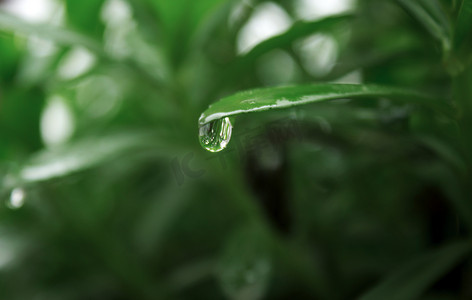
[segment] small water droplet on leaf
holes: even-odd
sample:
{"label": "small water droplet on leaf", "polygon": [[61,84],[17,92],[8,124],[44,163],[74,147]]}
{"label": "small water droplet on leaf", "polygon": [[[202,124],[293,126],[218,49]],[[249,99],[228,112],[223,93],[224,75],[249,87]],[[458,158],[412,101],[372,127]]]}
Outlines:
{"label": "small water droplet on leaf", "polygon": [[218,152],[226,148],[231,138],[232,129],[232,125],[228,117],[216,120],[200,125],[199,130],[199,137],[200,143],[202,147],[211,152]]}

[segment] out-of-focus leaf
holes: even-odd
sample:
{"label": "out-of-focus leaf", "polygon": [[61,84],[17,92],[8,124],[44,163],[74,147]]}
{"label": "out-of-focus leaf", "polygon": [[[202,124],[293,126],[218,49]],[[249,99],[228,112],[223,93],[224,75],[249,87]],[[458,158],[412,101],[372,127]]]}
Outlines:
{"label": "out-of-focus leaf", "polygon": [[421,4],[430,14],[437,22],[441,24],[442,27],[446,29],[447,32],[450,32],[451,28],[451,25],[449,21],[448,17],[444,8],[438,0],[420,0]]}
{"label": "out-of-focus leaf", "polygon": [[151,257],[157,255],[157,254],[165,244],[166,233],[170,232],[170,227],[176,222],[186,205],[190,199],[188,191],[184,189],[176,191],[173,187],[163,192],[159,191],[157,195],[153,195],[154,200],[149,205],[143,212],[136,227],[136,241],[138,249],[142,255]]}
{"label": "out-of-focus leaf", "polygon": [[466,168],[466,164],[464,160],[458,152],[457,154],[457,150],[437,139],[431,137],[425,136],[419,136],[418,139],[420,141],[432,150],[440,157],[446,161],[451,165],[457,170],[459,170],[463,175],[467,172]]}
{"label": "out-of-focus leaf", "polygon": [[206,259],[187,264],[175,270],[169,277],[169,284],[173,289],[178,290],[182,290],[193,285],[198,282],[207,277],[213,275],[215,268],[215,263],[214,259]]}
{"label": "out-of-focus leaf", "polygon": [[98,43],[88,37],[67,29],[62,28],[46,24],[31,24],[7,13],[0,11],[0,31],[13,32],[29,36],[32,35],[51,40],[63,45],[78,45],[83,46],[94,52],[101,54],[103,53],[102,49]]}
{"label": "out-of-focus leaf", "polygon": [[295,106],[324,101],[348,98],[382,97],[394,100],[399,100],[405,103],[418,104],[429,106],[447,114],[452,114],[451,107],[444,101],[422,93],[405,89],[376,85],[334,84],[319,84],[311,85],[266,88],[244,91],[224,98],[212,104],[207,110],[203,112],[199,120],[200,125],[219,119],[244,113],[263,111],[273,109],[280,109]]}
{"label": "out-of-focus leaf", "polygon": [[462,224],[470,230],[472,229],[472,206],[470,200],[472,195],[469,190],[464,190],[459,187],[464,184],[468,185],[471,181],[465,176],[464,176],[458,180],[456,171],[450,168],[440,164],[432,165],[427,168],[420,169],[418,175],[422,178],[427,178],[433,182],[448,196],[449,200],[457,213],[457,215],[461,216]]}
{"label": "out-of-focus leaf", "polygon": [[463,0],[460,8],[458,17],[455,25],[454,40],[454,48],[458,49],[462,47],[465,47],[464,51],[470,51],[472,48],[472,4],[472,0]]}
{"label": "out-of-focus leaf", "polygon": [[247,225],[230,236],[219,263],[217,275],[221,286],[223,290],[230,299],[239,300],[254,300],[261,299],[264,295],[267,288],[271,270],[271,255],[270,251],[271,247],[270,242],[271,240],[262,228]]}
{"label": "out-of-focus leaf", "polygon": [[466,241],[447,245],[402,266],[383,281],[376,287],[360,298],[363,300],[375,300],[379,299],[388,300],[399,300],[418,299],[427,288],[468,254],[469,254],[472,248],[472,242]]}
{"label": "out-of-focus leaf", "polygon": [[[448,51],[451,46],[451,40],[450,33],[447,27],[443,23],[442,25],[440,20],[436,20],[430,12],[424,7],[423,1],[413,0],[397,0],[405,9],[415,17],[417,21],[421,23],[429,33],[441,42],[444,50]],[[439,10],[435,9],[433,13],[437,14]]]}
{"label": "out-of-focus leaf", "polygon": [[51,150],[45,150],[37,154],[26,164],[19,169],[17,174],[13,174],[13,182],[6,184],[8,185],[25,184],[44,181],[69,175],[96,166],[130,152],[152,144],[150,136],[142,133],[127,133],[98,138],[91,138],[65,146],[63,148]]}
{"label": "out-of-focus leaf", "polygon": [[[319,20],[309,22],[305,21],[299,21],[295,23],[287,30],[280,34],[263,41],[250,50],[249,52],[237,57],[226,69],[220,78],[214,84],[215,88],[219,89],[223,86],[229,86],[235,82],[239,78],[245,74],[254,67],[254,65],[259,58],[275,49],[290,47],[293,43],[301,38],[306,37],[312,34],[329,32],[340,26],[345,25],[353,19],[353,15],[346,14],[327,17]],[[352,70],[351,65],[347,68],[345,68],[346,72]],[[338,70],[338,74],[344,75],[343,71]],[[356,65],[356,69],[360,66]]]}
{"label": "out-of-focus leaf", "polygon": [[2,144],[8,144],[15,148],[10,149],[12,155],[16,155],[24,151],[35,151],[39,149],[41,145],[39,125],[41,112],[44,101],[44,95],[38,88],[20,90],[12,88],[10,84],[9,86],[0,86],[0,139]]}
{"label": "out-of-focus leaf", "polygon": [[343,15],[331,16],[323,19],[309,22],[301,21],[297,22],[286,31],[278,35],[261,42],[253,48],[247,53],[237,58],[232,68],[229,68],[228,74],[233,78],[246,69],[251,67],[258,58],[274,49],[286,47],[290,46],[295,41],[303,37],[316,33],[320,33],[329,31],[341,25],[346,25],[348,21],[352,20],[353,16],[345,14]]}
{"label": "out-of-focus leaf", "polygon": [[0,56],[2,59],[2,64],[0,68],[0,81],[8,81],[12,80],[15,70],[16,65],[20,57],[20,49],[15,44],[13,35],[8,36],[0,36]]}
{"label": "out-of-focus leaf", "polygon": [[[220,3],[225,2],[221,0],[204,0],[200,1],[184,0],[169,1],[165,0],[152,0],[152,4],[156,9],[162,21],[169,31],[173,31],[179,28],[188,27],[187,30],[195,30],[195,28],[206,14],[213,8]],[[187,17],[186,19],[182,19],[182,17]]]}
{"label": "out-of-focus leaf", "polygon": [[171,1],[165,0],[152,0],[152,3],[162,23],[164,31],[164,35],[167,41],[169,55],[173,63],[177,65],[182,62],[182,57],[187,56],[187,48],[190,40],[193,34],[210,11],[214,9],[219,4],[225,2],[222,0],[201,0],[197,1],[191,0],[175,0]]}
{"label": "out-of-focus leaf", "polygon": [[66,9],[68,22],[75,28],[82,32],[89,34],[99,37],[101,36],[103,29],[103,25],[100,21],[100,16],[101,8],[105,0],[83,0],[79,1],[73,0],[66,0]]}
{"label": "out-of-focus leaf", "polygon": [[[46,24],[31,24],[9,14],[0,11],[0,31],[14,32],[28,36],[37,36],[49,40],[51,40],[61,45],[68,46],[82,46],[93,52],[105,60],[114,60],[106,54],[102,46],[95,40],[72,30]],[[148,70],[133,59],[128,59],[120,62],[129,69],[133,71],[143,79],[143,82],[147,83],[155,88],[160,88],[160,81]]]}
{"label": "out-of-focus leaf", "polygon": [[465,149],[465,153],[470,161],[472,161],[472,141],[469,137],[472,133],[472,118],[470,117],[472,114],[472,65],[470,65],[454,78],[453,89],[453,99],[459,113],[460,118],[459,123],[461,127],[462,135],[462,142]]}

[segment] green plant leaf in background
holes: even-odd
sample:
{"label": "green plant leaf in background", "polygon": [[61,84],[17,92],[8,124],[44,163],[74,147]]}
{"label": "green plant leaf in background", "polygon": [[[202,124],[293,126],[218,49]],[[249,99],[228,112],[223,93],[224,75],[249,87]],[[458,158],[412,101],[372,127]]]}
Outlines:
{"label": "green plant leaf in background", "polygon": [[472,248],[472,244],[469,240],[444,246],[434,251],[400,267],[377,286],[359,299],[364,300],[375,300],[379,299],[390,300],[402,300],[417,299],[423,294],[426,289],[445,273],[452,268],[469,254]]}
{"label": "green plant leaf in background", "polygon": [[238,230],[229,236],[227,243],[221,256],[217,272],[218,279],[223,290],[231,300],[253,300],[262,299],[266,292],[270,277],[272,265],[271,250],[271,244],[269,236],[258,226],[252,224],[244,227]]}
{"label": "green plant leaf in background", "polygon": [[[103,25],[100,19],[100,9],[105,1],[103,0],[88,0],[82,1],[66,0],[65,3],[67,12],[68,20],[72,28],[75,28],[82,32],[87,33],[93,36],[100,37],[103,33]],[[88,16],[87,18],[83,18],[84,14]]]}
{"label": "green plant leaf in background", "polygon": [[37,183],[71,175],[77,172],[92,168],[111,160],[116,159],[121,155],[130,151],[134,151],[156,145],[149,140],[151,136],[141,133],[124,133],[104,137],[90,138],[70,144],[59,149],[47,150],[38,153],[32,157],[30,161],[10,175],[10,180],[6,182],[4,187],[9,188]]}
{"label": "green plant leaf in background", "polygon": [[13,32],[29,36],[31,35],[35,35],[39,37],[49,39],[66,46],[75,45],[83,46],[92,51],[99,54],[103,53],[101,46],[94,39],[71,30],[47,24],[32,24],[18,18],[2,11],[0,11],[0,31]]}
{"label": "green plant leaf in background", "polygon": [[165,0],[150,0],[160,20],[164,30],[163,38],[166,39],[167,50],[170,61],[172,61],[174,66],[178,66],[186,57],[190,41],[195,31],[201,24],[204,18],[214,9],[220,4],[224,2],[220,0],[204,0],[200,1],[184,0],[169,1]]}
{"label": "green plant leaf in background", "polygon": [[469,55],[466,59],[471,59],[470,51],[472,46],[471,38],[472,34],[472,0],[462,0],[461,4],[458,17],[455,25],[454,36],[454,47],[458,50],[464,53]]}
{"label": "green plant leaf in background", "polygon": [[442,44],[444,51],[448,52],[451,48],[451,32],[450,27],[447,23],[447,18],[444,13],[440,8],[440,4],[436,0],[432,1],[412,0],[413,1],[403,0],[396,0],[421,23],[430,34],[439,40]]}
{"label": "green plant leaf in background", "polygon": [[226,73],[226,74],[222,79],[225,81],[221,84],[229,84],[237,78],[241,76],[246,71],[251,68],[258,58],[274,49],[289,47],[298,39],[317,33],[329,32],[336,28],[346,24],[353,19],[353,15],[347,14],[331,16],[322,19],[309,22],[305,21],[299,21],[292,25],[287,31],[263,41],[257,45],[248,52],[237,57]]}

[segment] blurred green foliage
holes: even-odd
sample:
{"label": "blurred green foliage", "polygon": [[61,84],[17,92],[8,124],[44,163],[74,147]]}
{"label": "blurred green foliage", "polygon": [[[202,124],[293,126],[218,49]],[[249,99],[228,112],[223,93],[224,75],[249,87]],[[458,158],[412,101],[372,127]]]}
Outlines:
{"label": "blurred green foliage", "polygon": [[[311,18],[302,18],[301,12],[310,14],[303,1],[219,0],[56,0],[53,13],[41,22],[31,22],[4,10],[16,0],[0,1],[0,244],[0,299],[377,299],[472,299],[472,270],[471,250],[472,210],[472,0],[364,0],[352,1],[350,12],[322,17],[315,8]],[[296,96],[307,91],[298,85],[332,83],[375,84],[393,88],[378,94],[362,94],[353,101],[345,94],[343,99],[237,116],[233,121],[233,138],[226,150],[211,154],[198,145],[198,118],[210,104],[242,90],[266,87],[269,95],[280,90],[274,85],[295,85],[288,90]],[[243,52],[244,37],[279,26],[284,18],[290,20],[286,28]],[[408,91],[423,93],[441,102],[436,111],[409,101],[392,101]],[[280,15],[277,20],[254,20],[261,11]],[[230,109],[244,108],[240,102]],[[220,102],[213,110],[225,108]]]}

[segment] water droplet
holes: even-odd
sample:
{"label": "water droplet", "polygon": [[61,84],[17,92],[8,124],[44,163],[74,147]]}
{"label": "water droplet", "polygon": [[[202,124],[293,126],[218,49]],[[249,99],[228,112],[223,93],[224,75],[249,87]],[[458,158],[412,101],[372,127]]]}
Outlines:
{"label": "water droplet", "polygon": [[12,209],[16,209],[21,208],[24,204],[25,199],[26,195],[24,189],[20,188],[14,188],[11,193],[10,196],[8,203],[7,201],[7,206]]}
{"label": "water droplet", "polygon": [[221,119],[215,120],[205,124],[199,126],[199,137],[200,143],[202,147],[211,152],[218,152],[226,148],[231,138],[232,129],[232,125],[228,117],[226,117]]}

